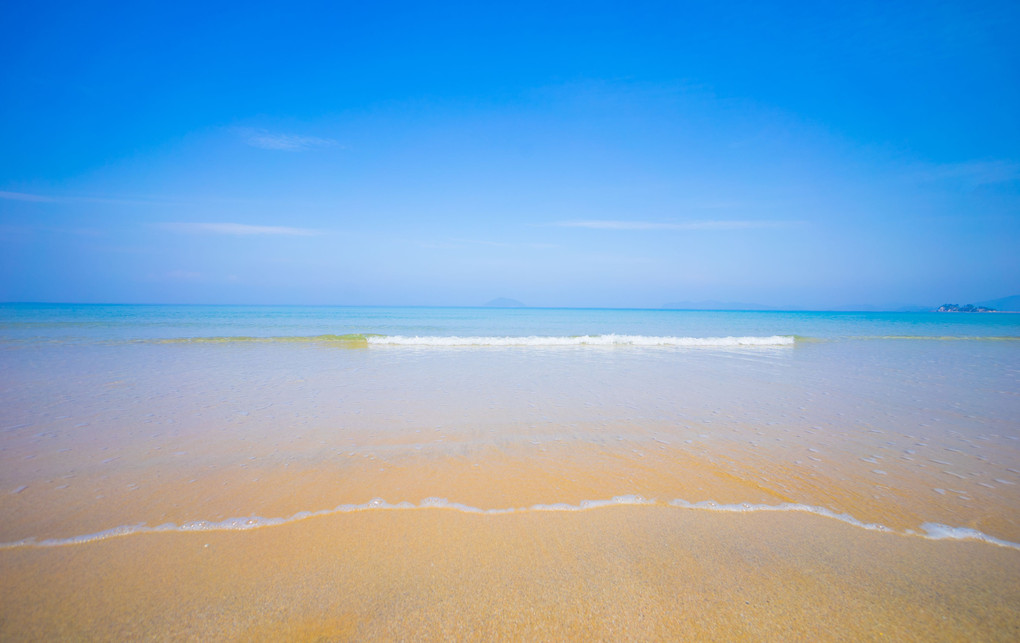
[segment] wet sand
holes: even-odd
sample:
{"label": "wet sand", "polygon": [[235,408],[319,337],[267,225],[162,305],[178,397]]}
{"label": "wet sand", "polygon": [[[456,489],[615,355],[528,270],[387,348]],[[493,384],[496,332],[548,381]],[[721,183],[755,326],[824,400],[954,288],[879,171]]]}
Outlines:
{"label": "wet sand", "polygon": [[140,534],[63,547],[0,550],[0,638],[5,640],[134,639],[208,640],[493,639],[658,640],[692,638],[703,640],[1018,640],[1020,630],[1020,552],[979,542],[937,541],[865,530],[823,517],[793,514],[726,514],[659,506],[619,506],[572,512],[472,515],[448,509],[377,510],[320,517],[248,531]]}
{"label": "wet sand", "polygon": [[[954,481],[947,494],[932,491],[945,465],[934,465],[931,474],[911,460],[908,469],[889,459],[883,476],[872,473],[873,465],[853,456],[810,453],[802,443],[792,456],[775,447],[719,438],[686,444],[668,444],[654,436],[667,434],[668,426],[649,422],[638,435],[634,426],[608,427],[598,437],[559,438],[536,444],[526,440],[497,444],[449,440],[437,444],[387,446],[366,432],[361,438],[372,446],[351,452],[319,447],[315,439],[295,448],[300,455],[285,460],[264,455],[248,459],[245,447],[222,443],[223,454],[215,455],[215,444],[198,440],[186,447],[217,463],[201,466],[182,455],[177,466],[82,467],[71,476],[38,476],[39,481],[13,493],[0,494],[0,507],[7,519],[0,528],[0,543],[86,536],[117,527],[144,524],[151,526],[249,518],[286,519],[299,513],[332,511],[339,505],[360,505],[378,498],[393,504],[437,498],[483,510],[521,509],[536,505],[608,500],[620,495],[635,496],[666,504],[672,501],[762,505],[798,504],[829,510],[900,532],[924,532],[922,525],[931,522],[972,529],[1013,542],[1020,542],[1020,526],[1013,508],[1020,504],[1020,484],[980,485],[994,474]],[[17,467],[37,466],[35,458],[13,462]],[[125,454],[128,462],[144,462],[143,454]],[[737,435],[754,435],[754,427],[746,426]],[[807,453],[813,460],[792,460]]]}
{"label": "wet sand", "polygon": [[[787,350],[691,352],[343,351],[305,346],[136,345],[35,347],[1,354],[10,368],[0,369],[0,432],[0,640],[310,640],[377,639],[1020,640],[1020,550],[977,540],[937,541],[906,533],[934,522],[1020,543],[1020,437],[1015,429],[1015,370],[1008,354],[992,368],[970,355],[954,345],[934,353],[896,342],[875,348],[818,343]],[[750,511],[735,513],[670,506],[672,500],[779,506],[790,503],[850,516],[842,520],[802,512]],[[519,510],[512,513],[474,513],[447,507],[333,511],[375,499],[417,505],[432,497],[480,510]],[[531,506],[609,500],[619,495],[656,501],[575,511],[538,511]],[[332,513],[254,529],[247,525],[322,511]],[[91,540],[96,532],[141,525],[137,533]],[[245,529],[230,531],[207,523],[237,520]],[[38,546],[47,539],[69,539],[75,544]]]}

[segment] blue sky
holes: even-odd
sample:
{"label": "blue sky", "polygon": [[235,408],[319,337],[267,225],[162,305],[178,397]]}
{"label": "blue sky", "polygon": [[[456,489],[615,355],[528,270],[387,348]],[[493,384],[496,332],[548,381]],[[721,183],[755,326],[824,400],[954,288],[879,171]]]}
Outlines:
{"label": "blue sky", "polygon": [[834,3],[417,3],[245,3],[211,8],[203,3],[35,3],[8,6],[0,46],[0,301],[474,305],[502,295],[540,306],[658,307],[667,302],[717,300],[816,308],[972,302],[1020,293],[1020,7],[1016,2]]}

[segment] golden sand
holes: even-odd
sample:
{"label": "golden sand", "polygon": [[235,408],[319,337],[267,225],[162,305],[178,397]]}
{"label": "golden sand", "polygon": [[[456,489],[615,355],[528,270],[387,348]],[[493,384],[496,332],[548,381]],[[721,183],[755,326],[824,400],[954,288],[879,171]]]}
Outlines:
{"label": "golden sand", "polygon": [[636,495],[666,503],[675,499],[698,502],[769,504],[796,503],[831,509],[867,523],[878,523],[897,531],[920,530],[923,523],[932,522],[975,529],[1006,540],[1020,541],[1020,528],[1013,508],[1020,505],[1020,485],[1001,485],[995,491],[981,486],[975,480],[959,480],[954,484],[981,502],[964,502],[956,494],[935,494],[925,472],[915,468],[899,474],[894,463],[885,464],[889,474],[876,477],[858,458],[817,458],[810,468],[768,448],[750,448],[725,442],[704,447],[688,448],[649,441],[616,441],[606,445],[583,440],[565,440],[549,444],[474,445],[417,451],[405,448],[390,452],[377,448],[368,453],[317,454],[287,461],[237,458],[227,466],[209,468],[129,467],[118,473],[78,474],[70,487],[60,478],[31,486],[16,494],[0,494],[0,511],[7,517],[0,529],[0,541],[10,542],[26,538],[66,538],[99,532],[113,527],[143,523],[150,526],[249,517],[286,518],[303,511],[328,511],[342,504],[363,504],[375,498],[417,504],[431,496],[483,509],[521,508],[544,503],[578,504],[586,500],[605,500],[620,495]]}
{"label": "golden sand", "polygon": [[[1020,640],[1020,550],[977,541],[934,541],[905,533],[932,521],[1020,543],[1020,445],[1004,379],[957,401],[967,377],[944,389],[862,368],[848,385],[842,362],[827,357],[820,370],[797,370],[811,353],[639,355],[633,352],[555,354],[536,361],[531,353],[343,353],[280,350],[259,345],[229,352],[190,346],[134,363],[96,380],[87,353],[76,366],[22,364],[36,379],[9,377],[1,393],[7,414],[0,484],[0,640],[290,640],[395,639]],[[80,538],[116,527],[249,518],[281,519],[382,498],[392,504],[436,497],[483,510],[608,499],[623,495],[655,499],[658,503],[562,512],[469,513],[449,508],[380,509],[333,513],[245,531],[166,530],[56,546],[16,543],[22,539]],[[882,533],[815,514],[768,512],[725,513],[667,505],[672,501],[808,505],[893,529]]]}
{"label": "golden sand", "polygon": [[979,542],[928,541],[918,537],[868,531],[819,516],[795,514],[726,514],[659,506],[615,506],[576,512],[535,512],[505,515],[474,515],[447,509],[378,510],[333,515],[248,531],[140,534],[63,547],[0,550],[0,638],[7,640],[345,640],[349,639],[800,640],[1019,640],[1020,629],[1020,552]]}

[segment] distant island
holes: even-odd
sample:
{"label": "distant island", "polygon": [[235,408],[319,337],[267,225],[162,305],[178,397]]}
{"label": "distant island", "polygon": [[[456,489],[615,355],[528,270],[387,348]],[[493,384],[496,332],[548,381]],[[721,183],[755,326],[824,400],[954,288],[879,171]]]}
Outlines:
{"label": "distant island", "polygon": [[957,304],[944,304],[937,308],[935,312],[962,312],[966,313],[975,312],[997,312],[994,308],[990,308],[983,306],[976,306],[972,304],[961,306]]}
{"label": "distant island", "polygon": [[989,313],[1020,312],[1020,294],[996,299],[979,301],[964,305],[947,303],[937,307],[932,303],[924,304],[905,305],[894,303],[885,305],[863,304],[839,305],[826,308],[806,309],[800,306],[740,302],[711,300],[703,301],[677,301],[663,304],[661,308],[675,310],[726,311],[774,311],[825,310],[836,312],[914,312],[919,313],[942,312]]}
{"label": "distant island", "polygon": [[486,307],[498,307],[507,308],[526,307],[525,304],[517,300],[509,298],[500,297],[490,301],[485,304]]}
{"label": "distant island", "polygon": [[997,299],[976,302],[976,305],[992,309],[997,312],[1020,312],[1020,295],[1014,295]]}

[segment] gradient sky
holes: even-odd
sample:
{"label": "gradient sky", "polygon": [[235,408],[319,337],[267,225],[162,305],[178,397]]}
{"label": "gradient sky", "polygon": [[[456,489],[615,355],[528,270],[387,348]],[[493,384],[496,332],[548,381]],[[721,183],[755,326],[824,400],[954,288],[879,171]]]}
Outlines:
{"label": "gradient sky", "polygon": [[812,308],[968,303],[1020,292],[1020,3],[973,2],[733,3],[270,3],[211,7],[204,3],[7,3],[0,38],[0,301],[475,305],[503,295],[537,306],[659,307],[667,302],[717,300]]}

